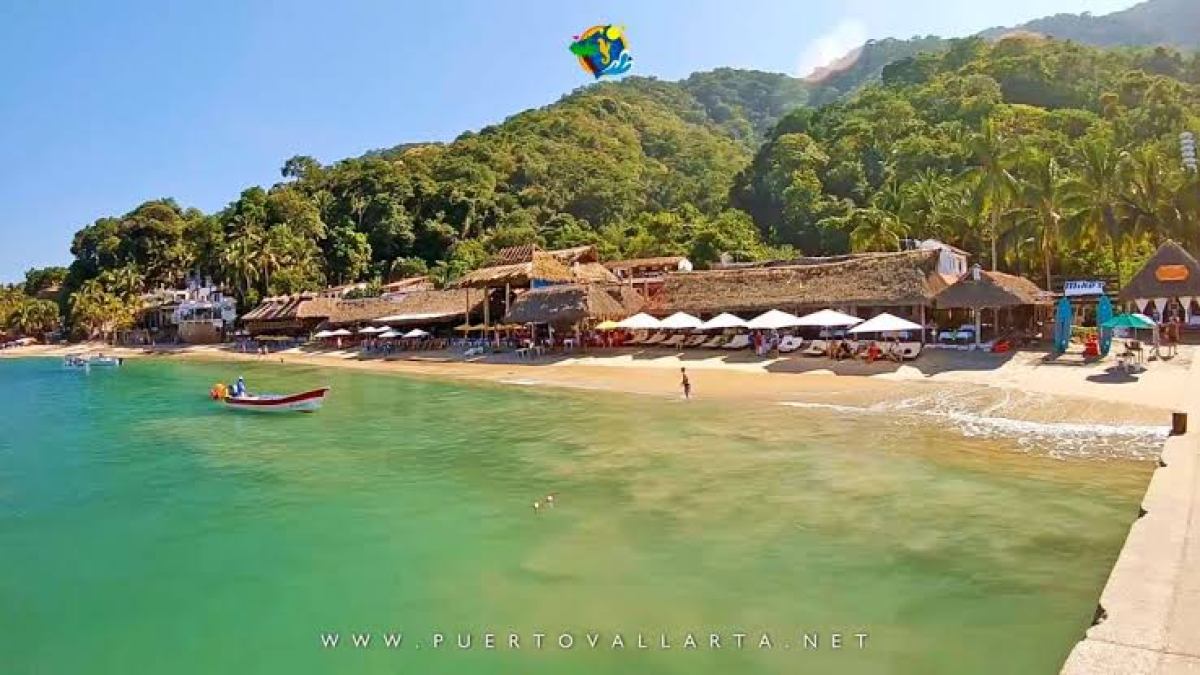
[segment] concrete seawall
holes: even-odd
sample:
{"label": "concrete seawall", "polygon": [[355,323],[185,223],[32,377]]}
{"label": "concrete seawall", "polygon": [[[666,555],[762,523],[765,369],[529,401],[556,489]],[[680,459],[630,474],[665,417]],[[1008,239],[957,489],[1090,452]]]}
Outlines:
{"label": "concrete seawall", "polygon": [[1087,631],[1085,638],[1074,647],[1061,672],[1065,675],[1158,675],[1200,674],[1200,431],[1194,427],[1200,422],[1200,371],[1193,362],[1190,380],[1194,384],[1178,392],[1192,428],[1185,435],[1168,438],[1158,468],[1153,475],[1142,504],[1143,515],[1134,523],[1100,598],[1096,624]]}

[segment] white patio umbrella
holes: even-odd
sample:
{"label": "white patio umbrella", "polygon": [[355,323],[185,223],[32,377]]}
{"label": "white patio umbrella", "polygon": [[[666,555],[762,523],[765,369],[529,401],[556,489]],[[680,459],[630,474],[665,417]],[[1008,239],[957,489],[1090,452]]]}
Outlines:
{"label": "white patio umbrella", "polygon": [[853,334],[883,332],[922,331],[923,329],[920,325],[888,313],[883,313],[852,328],[848,332]]}
{"label": "white patio umbrella", "polygon": [[338,329],[328,333],[328,337],[347,337],[353,335],[350,331],[346,329]]}
{"label": "white patio umbrella", "polygon": [[644,313],[638,313],[619,322],[618,327],[626,329],[636,330],[645,329],[654,329],[660,327],[660,321],[654,317]]}
{"label": "white patio umbrella", "polygon": [[678,330],[695,329],[700,327],[703,322],[698,318],[692,315],[682,312],[678,312],[661,321],[659,327],[665,329]]}
{"label": "white patio umbrella", "polygon": [[387,329],[383,328],[379,328],[369,326],[361,328],[356,331],[360,334],[371,334],[381,332]]}
{"label": "white patio umbrella", "polygon": [[747,325],[746,321],[735,315],[728,313],[723,313],[701,324],[700,330],[712,330],[732,328],[743,328]]}
{"label": "white patio umbrella", "polygon": [[852,326],[863,322],[863,320],[857,317],[830,309],[825,309],[800,317],[799,326],[822,327],[841,327]]}
{"label": "white patio umbrella", "polygon": [[330,331],[326,330],[322,330],[314,334],[313,337],[319,339],[330,337],[331,335]]}
{"label": "white patio umbrella", "polygon": [[430,335],[428,332],[418,328],[413,329],[402,335],[402,337],[407,339],[416,338],[421,338],[426,337]]}
{"label": "white patio umbrella", "polygon": [[401,337],[401,334],[393,330],[389,329],[384,332],[378,335],[379,338],[386,339],[391,339]]}
{"label": "white patio umbrella", "polygon": [[789,313],[778,310],[771,310],[752,319],[746,323],[746,328],[757,330],[775,330],[802,325],[799,318]]}

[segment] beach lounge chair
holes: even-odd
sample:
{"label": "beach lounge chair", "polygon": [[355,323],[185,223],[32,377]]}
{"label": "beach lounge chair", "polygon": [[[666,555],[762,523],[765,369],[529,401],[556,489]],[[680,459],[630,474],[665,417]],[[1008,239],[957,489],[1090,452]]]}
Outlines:
{"label": "beach lounge chair", "polygon": [[664,342],[669,336],[669,334],[664,332],[658,332],[651,336],[641,343],[644,345],[654,345]]}
{"label": "beach lounge chair", "polygon": [[784,336],[777,347],[780,353],[789,353],[802,349],[804,341],[800,338],[795,336]]}
{"label": "beach lounge chair", "polygon": [[666,347],[681,347],[686,336],[682,334],[676,334],[671,336],[659,343],[659,346]]}
{"label": "beach lounge chair", "polygon": [[726,342],[728,338],[722,335],[718,335],[710,338],[701,344],[700,347],[709,349],[721,347]]}
{"label": "beach lounge chair", "polygon": [[693,348],[698,347],[707,340],[707,336],[702,334],[698,334],[689,337],[683,342],[682,346],[685,348]]}
{"label": "beach lounge chair", "polygon": [[828,343],[824,340],[817,339],[810,342],[807,347],[802,350],[801,354],[805,356],[823,356],[827,354],[828,350]]}
{"label": "beach lounge chair", "polygon": [[734,336],[729,342],[721,346],[721,348],[731,350],[737,350],[744,349],[750,346],[751,344],[750,336],[742,334]]}
{"label": "beach lounge chair", "polygon": [[916,359],[920,354],[922,350],[922,344],[919,342],[903,342],[896,345],[896,347],[902,359],[909,360]]}

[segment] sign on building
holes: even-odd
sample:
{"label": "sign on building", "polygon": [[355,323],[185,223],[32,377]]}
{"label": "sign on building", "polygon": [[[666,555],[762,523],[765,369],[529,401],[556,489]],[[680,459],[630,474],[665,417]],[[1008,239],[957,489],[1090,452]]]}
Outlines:
{"label": "sign on building", "polygon": [[1064,283],[1064,295],[1070,297],[1078,296],[1101,295],[1104,293],[1104,282],[1097,280],[1069,280]]}

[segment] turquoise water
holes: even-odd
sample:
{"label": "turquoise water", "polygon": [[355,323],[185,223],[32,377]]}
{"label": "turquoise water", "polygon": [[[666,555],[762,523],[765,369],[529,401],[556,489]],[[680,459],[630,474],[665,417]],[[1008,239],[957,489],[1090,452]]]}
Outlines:
{"label": "turquoise water", "polygon": [[[0,672],[51,674],[108,673],[1051,673],[1090,623],[1100,589],[1135,515],[1152,463],[1062,459],[1017,451],[1016,440],[966,438],[954,431],[822,411],[463,384],[314,368],[137,361],[116,371],[68,372],[51,360],[0,360],[0,562]],[[334,392],[325,409],[314,415],[264,416],[220,410],[205,397],[211,383],[243,373],[257,389],[283,391],[330,383]],[[373,635],[369,648],[351,646],[354,632]],[[800,633],[817,634],[819,649],[805,649]],[[555,507],[531,508],[549,492],[557,495]],[[388,632],[404,634],[399,648],[382,644]],[[321,635],[337,632],[340,645],[322,648]],[[833,632],[845,633],[843,649],[830,648]],[[496,633],[496,648],[484,648],[484,633]],[[557,645],[564,632],[575,641],[569,650]],[[739,650],[733,633],[748,634]],[[690,631],[698,648],[683,647]],[[853,633],[869,634],[862,649]]]}

